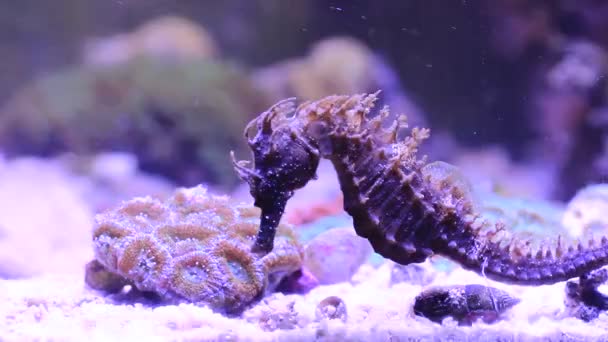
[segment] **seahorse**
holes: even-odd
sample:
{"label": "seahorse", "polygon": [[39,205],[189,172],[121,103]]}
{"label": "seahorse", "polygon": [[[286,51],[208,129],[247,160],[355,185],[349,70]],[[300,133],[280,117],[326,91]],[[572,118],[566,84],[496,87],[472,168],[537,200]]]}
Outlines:
{"label": "seahorse", "polygon": [[418,157],[419,144],[431,135],[429,129],[413,127],[406,136],[407,120],[405,114],[392,118],[387,107],[373,111],[379,93],[331,96],[312,102],[304,102],[296,108],[294,99],[283,100],[261,114],[245,127],[245,136],[252,151],[254,164],[252,168],[247,167],[247,161],[237,161],[231,151],[233,164],[239,176],[248,183],[255,206],[261,208],[260,226],[251,250],[260,253],[272,251],[276,228],[293,193],[315,178],[320,158],[329,159],[336,170],[344,200],[344,209],[352,217],[355,233],[369,240],[376,252],[400,264],[420,263],[435,254],[454,260],[464,268],[501,282],[524,285],[551,284],[583,275],[608,263],[608,237],[591,238],[586,242],[568,241],[560,235],[549,241],[541,242],[510,232],[504,223],[485,220],[480,215],[477,201],[455,166],[442,162],[427,162],[426,156]]}

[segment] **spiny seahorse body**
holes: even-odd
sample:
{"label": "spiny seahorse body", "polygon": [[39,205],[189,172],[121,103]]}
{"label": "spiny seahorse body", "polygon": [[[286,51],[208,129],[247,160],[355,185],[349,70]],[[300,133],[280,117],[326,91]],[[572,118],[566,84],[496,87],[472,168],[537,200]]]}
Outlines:
{"label": "spiny seahorse body", "polygon": [[455,167],[443,162],[426,163],[425,158],[417,159],[418,144],[430,135],[427,129],[413,128],[407,137],[400,139],[400,131],[406,127],[406,117],[402,115],[393,120],[390,127],[383,127],[389,113],[386,107],[375,114],[371,112],[378,94],[361,94],[352,96],[330,96],[315,102],[305,103],[294,109],[294,100],[281,101],[246,126],[245,133],[254,156],[254,166],[251,170],[245,166],[246,162],[233,160],[237,172],[248,184],[256,205],[262,209],[260,228],[253,249],[263,253],[272,250],[275,229],[293,192],[314,178],[320,157],[329,159],[335,167],[344,197],[344,208],[353,219],[354,228],[359,235],[368,239],[376,252],[400,264],[419,263],[433,254],[443,255],[461,264],[464,268],[475,271],[495,280],[525,285],[549,284],[567,280],[608,264],[608,238],[591,239],[586,243],[566,243],[561,237],[535,246],[534,242],[513,235],[501,223],[490,223],[480,218],[470,191]]}

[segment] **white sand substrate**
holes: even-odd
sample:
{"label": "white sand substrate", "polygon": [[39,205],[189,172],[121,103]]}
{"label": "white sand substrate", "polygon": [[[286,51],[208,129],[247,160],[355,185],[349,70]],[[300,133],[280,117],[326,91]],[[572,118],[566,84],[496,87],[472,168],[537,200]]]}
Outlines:
{"label": "white sand substrate", "polygon": [[[421,290],[420,286],[402,283],[390,286],[390,270],[388,263],[376,269],[365,264],[350,282],[318,287],[305,295],[291,295],[273,294],[247,311],[239,318],[227,318],[206,308],[189,304],[154,306],[140,302],[117,302],[85,287],[82,274],[50,274],[22,280],[0,280],[0,341],[242,341],[495,341],[588,341],[608,339],[608,319],[605,314],[589,324],[563,315],[563,283],[550,286],[532,287],[508,286],[483,279],[471,272],[457,270],[448,275],[438,275],[432,285],[464,284],[477,283],[501,288],[522,299],[521,303],[506,313],[503,320],[494,324],[475,323],[472,327],[460,327],[448,317],[441,325],[413,315],[411,309],[415,297]],[[318,302],[331,295],[342,297],[348,312],[348,321],[316,319],[315,309]]]}

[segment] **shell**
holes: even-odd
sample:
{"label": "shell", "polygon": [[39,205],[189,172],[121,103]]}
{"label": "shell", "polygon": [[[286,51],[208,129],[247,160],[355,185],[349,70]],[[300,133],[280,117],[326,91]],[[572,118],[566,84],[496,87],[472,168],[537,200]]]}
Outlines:
{"label": "shell", "polygon": [[443,287],[433,287],[425,290],[415,298],[414,311],[416,315],[425,317],[434,322],[441,323],[446,317],[451,317],[457,321],[460,325],[470,325],[476,320],[480,319],[486,323],[492,323],[498,320],[503,313],[521,301],[506,292],[498,289],[481,285],[474,284],[470,285],[459,285]]}

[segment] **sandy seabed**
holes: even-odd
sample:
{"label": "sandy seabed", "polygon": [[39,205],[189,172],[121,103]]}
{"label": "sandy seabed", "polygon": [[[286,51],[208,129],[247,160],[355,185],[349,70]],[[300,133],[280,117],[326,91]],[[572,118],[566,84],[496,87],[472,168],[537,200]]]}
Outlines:
{"label": "sandy seabed", "polygon": [[[503,289],[522,299],[521,303],[506,313],[503,320],[492,325],[477,323],[470,327],[460,327],[449,318],[441,325],[413,315],[411,309],[415,297],[422,287],[405,283],[390,284],[390,267],[388,262],[376,269],[365,264],[350,282],[318,287],[305,295],[291,295],[273,294],[248,310],[240,318],[230,318],[214,313],[210,309],[189,304],[153,306],[142,302],[118,301],[86,288],[82,274],[47,275],[21,280],[0,280],[0,341],[191,341],[496,341],[581,341],[608,340],[608,317],[604,314],[590,324],[563,315],[563,283],[550,286],[532,287],[509,286],[486,280],[470,272],[457,270],[448,275],[439,274],[431,285],[480,283]],[[345,302],[348,314],[346,322],[315,318],[315,307],[322,299],[333,295],[339,296]]]}

